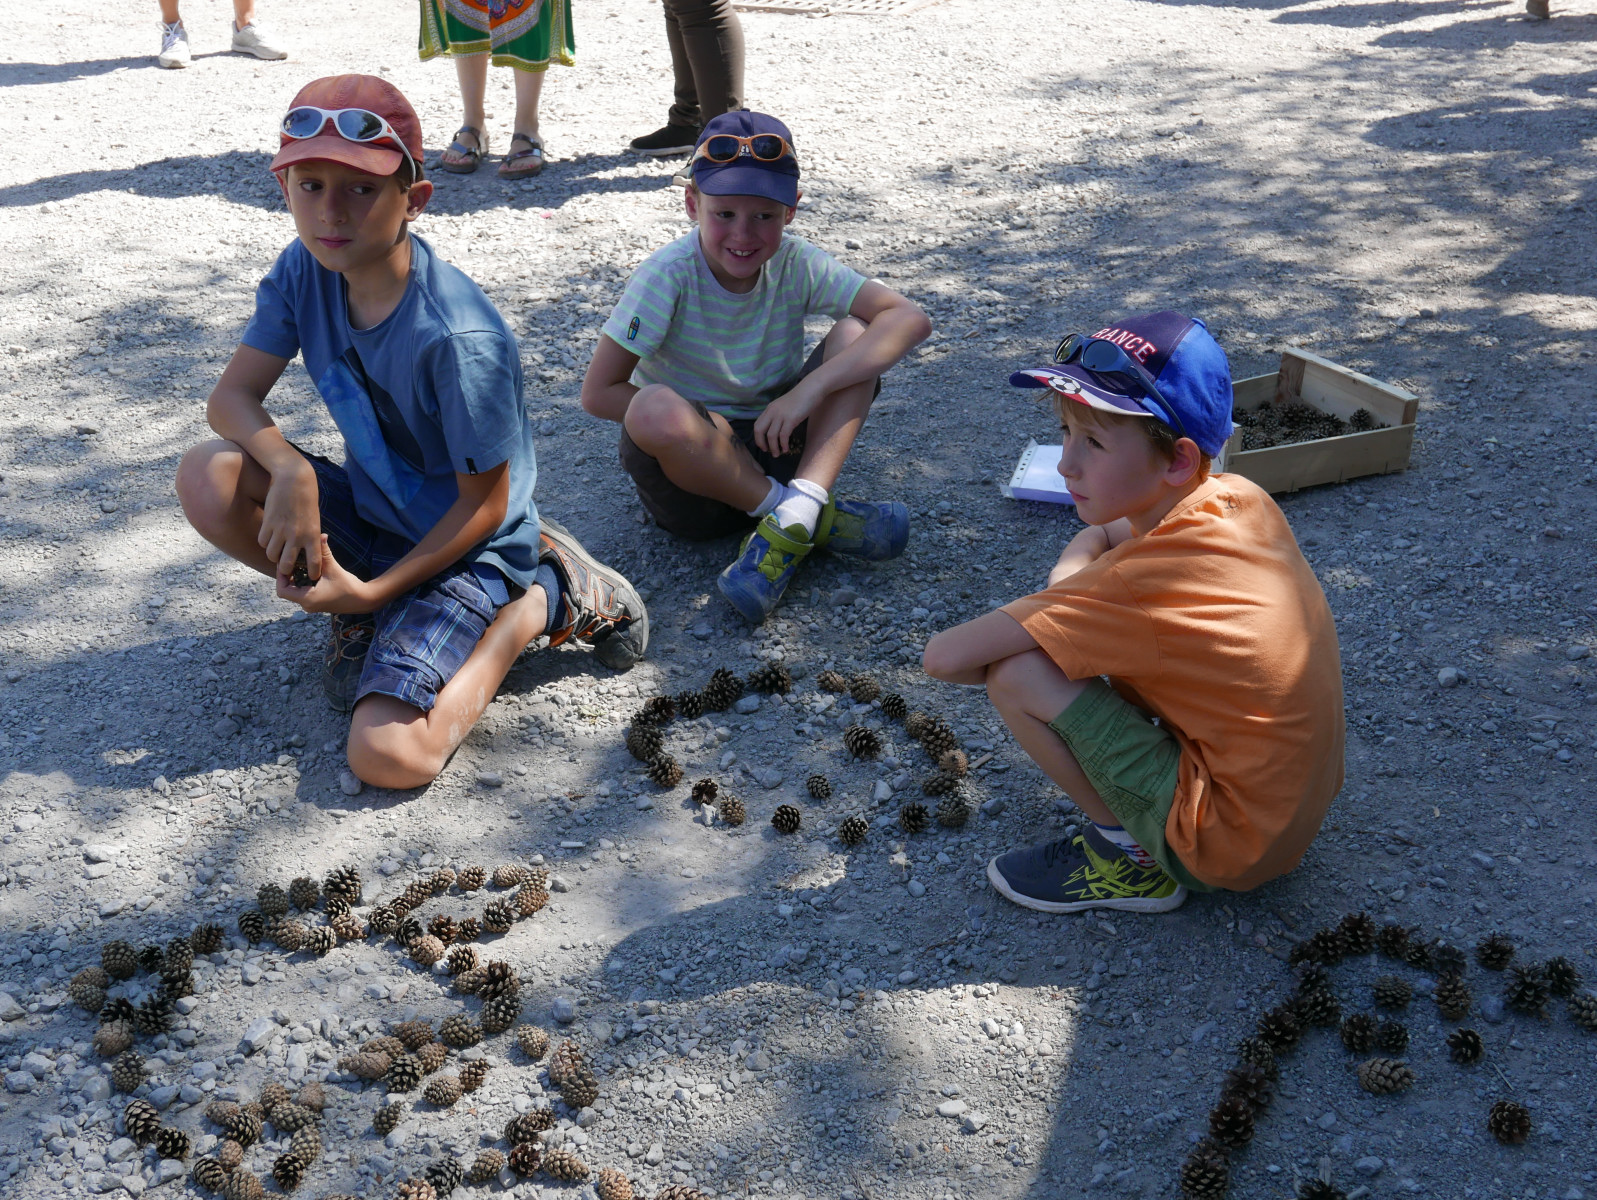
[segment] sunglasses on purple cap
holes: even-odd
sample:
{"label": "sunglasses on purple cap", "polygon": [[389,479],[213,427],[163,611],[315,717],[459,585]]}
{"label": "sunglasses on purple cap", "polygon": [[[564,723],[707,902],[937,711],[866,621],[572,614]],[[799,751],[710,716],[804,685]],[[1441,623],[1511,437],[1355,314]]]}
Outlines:
{"label": "sunglasses on purple cap", "polygon": [[1078,364],[1092,374],[1104,377],[1122,387],[1140,389],[1145,396],[1127,395],[1153,415],[1165,421],[1181,438],[1189,436],[1179,416],[1160,393],[1150,373],[1121,347],[1110,341],[1079,334],[1069,334],[1059,342],[1052,359],[1058,365]]}

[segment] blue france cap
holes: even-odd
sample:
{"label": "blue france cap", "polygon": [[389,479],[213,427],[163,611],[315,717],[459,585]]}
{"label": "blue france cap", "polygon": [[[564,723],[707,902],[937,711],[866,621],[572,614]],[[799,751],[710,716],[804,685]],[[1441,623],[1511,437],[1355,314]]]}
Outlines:
{"label": "blue france cap", "polygon": [[[785,154],[778,160],[769,162],[758,160],[745,151],[730,163],[718,164],[702,158],[694,160],[693,181],[700,192],[712,195],[752,195],[772,200],[794,208],[798,202],[799,166],[793,154]],[[786,125],[775,117],[745,109],[724,113],[710,120],[700,134],[695,149],[711,136],[728,135],[747,138],[762,134],[773,134],[784,139],[791,148],[794,140]]]}
{"label": "blue france cap", "polygon": [[[1093,337],[1113,342],[1147,370],[1159,392],[1180,419],[1192,441],[1211,458],[1218,455],[1233,431],[1231,373],[1226,355],[1202,321],[1169,310],[1129,318],[1098,331]],[[1145,395],[1143,388],[1091,372],[1079,363],[1053,364],[1014,372],[1009,379],[1013,386],[1029,388],[1050,387],[1050,381],[1070,381],[1069,397],[1103,411],[1162,419],[1155,406],[1145,408],[1136,398]]]}

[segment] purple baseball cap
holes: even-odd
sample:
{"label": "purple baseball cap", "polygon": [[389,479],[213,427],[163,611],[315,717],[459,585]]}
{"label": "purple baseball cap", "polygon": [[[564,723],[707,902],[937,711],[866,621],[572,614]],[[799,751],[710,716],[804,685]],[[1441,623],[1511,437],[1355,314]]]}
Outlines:
{"label": "purple baseball cap", "polygon": [[[1193,442],[1210,457],[1218,456],[1232,432],[1232,383],[1227,357],[1202,321],[1170,310],[1125,319],[1092,335],[1092,339],[1112,342],[1144,369]],[[1089,370],[1078,362],[1023,369],[1009,376],[1012,386],[1030,388],[1055,386],[1076,401],[1105,412],[1155,418],[1171,424],[1155,402],[1142,403],[1148,389]]]}
{"label": "purple baseball cap", "polygon": [[[756,159],[746,145],[733,161],[721,165],[702,158],[693,160],[693,181],[700,192],[712,195],[749,195],[762,197],[792,207],[798,204],[799,165],[793,153],[786,153],[773,162]],[[763,134],[781,137],[791,150],[793,138],[786,125],[775,117],[745,109],[721,114],[706,124],[697,140],[695,151],[708,139],[717,135],[750,138]]]}

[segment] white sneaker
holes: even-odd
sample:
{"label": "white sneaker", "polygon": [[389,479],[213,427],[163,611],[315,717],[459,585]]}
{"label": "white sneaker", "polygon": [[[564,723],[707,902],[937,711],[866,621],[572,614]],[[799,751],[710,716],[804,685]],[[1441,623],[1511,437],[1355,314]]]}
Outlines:
{"label": "white sneaker", "polygon": [[193,60],[187,32],[181,21],[170,24],[161,23],[162,37],[161,49],[157,59],[157,66],[167,69],[187,68]]}
{"label": "white sneaker", "polygon": [[288,57],[288,51],[277,43],[268,31],[263,29],[258,22],[252,22],[241,29],[234,25],[231,46],[232,52],[249,54],[261,59],[270,60],[280,60]]}

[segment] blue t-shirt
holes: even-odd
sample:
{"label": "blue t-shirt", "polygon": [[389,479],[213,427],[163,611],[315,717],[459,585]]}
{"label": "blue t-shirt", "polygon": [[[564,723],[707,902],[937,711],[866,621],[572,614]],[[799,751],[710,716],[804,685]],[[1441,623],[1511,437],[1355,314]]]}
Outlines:
{"label": "blue t-shirt", "polygon": [[256,310],[241,338],[243,344],[286,359],[298,352],[345,441],[347,470],[359,516],[413,542],[421,541],[459,496],[456,473],[476,474],[509,462],[510,492],[507,514],[498,531],[462,559],[495,567],[518,586],[529,587],[538,561],[539,527],[533,496],[536,471],[532,432],[522,401],[522,375],[515,337],[488,297],[462,271],[439,259],[423,239],[411,234],[411,275],[403,298],[390,315],[373,328],[357,330],[350,325],[344,277],[321,266],[298,239],[285,250],[258,287]]}

